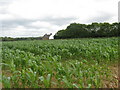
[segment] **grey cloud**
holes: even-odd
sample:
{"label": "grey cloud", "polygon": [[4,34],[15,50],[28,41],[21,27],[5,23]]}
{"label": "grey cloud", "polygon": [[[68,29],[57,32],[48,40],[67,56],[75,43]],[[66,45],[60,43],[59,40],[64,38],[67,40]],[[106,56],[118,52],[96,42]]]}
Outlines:
{"label": "grey cloud", "polygon": [[4,20],[2,21],[2,25],[4,29],[11,28],[15,28],[17,26],[21,26],[19,25],[23,26],[26,26],[27,24],[28,22],[29,24],[29,20],[19,19],[15,19],[13,20]]}
{"label": "grey cloud", "polygon": [[9,4],[11,2],[6,2],[5,0],[1,0],[0,2],[0,6],[3,6]]}
{"label": "grey cloud", "polygon": [[0,0],[0,8],[1,6],[0,10],[0,14],[5,14],[9,12],[7,10],[9,5],[10,4],[14,1],[16,0]]}
{"label": "grey cloud", "polygon": [[7,5],[13,2],[14,1],[16,0],[0,0],[0,5]]}
{"label": "grey cloud", "polygon": [[6,14],[8,12],[4,9],[3,9],[1,10],[0,11],[1,14]]}
{"label": "grey cloud", "polygon": [[46,17],[41,19],[40,18],[38,19],[28,19],[30,20],[21,18],[12,20],[6,20],[2,21],[2,25],[5,31],[6,30],[10,28],[14,28],[18,26],[23,26],[29,29],[32,28],[30,29],[35,29],[46,28],[42,26],[38,27],[30,25],[31,23],[39,21],[42,22],[47,22],[53,25],[61,26],[66,24],[70,23],[70,21],[77,19],[73,17],[63,18],[59,17],[61,18]]}
{"label": "grey cloud", "polygon": [[[2,25],[4,29],[4,30],[8,30],[8,29],[17,27],[18,26],[24,26],[25,28],[32,29],[37,29],[41,27],[37,27],[30,25],[32,23],[37,21],[39,20],[31,20],[23,19],[19,18],[21,19],[8,20],[2,21]],[[42,26],[41,28],[43,28]]]}
{"label": "grey cloud", "polygon": [[47,17],[43,19],[43,20],[51,23],[57,25],[61,26],[66,24],[69,23],[71,23],[69,22],[77,19],[76,17],[72,17],[62,18],[63,17],[57,18],[51,17]]}
{"label": "grey cloud", "polygon": [[92,0],[96,2],[102,2],[107,1],[109,0]]}
{"label": "grey cloud", "polygon": [[[88,18],[87,22],[86,20],[87,23],[96,22],[106,22],[110,20],[111,20],[114,15],[110,13],[101,12],[99,15],[91,18]],[[101,15],[101,13],[102,13],[102,14]]]}

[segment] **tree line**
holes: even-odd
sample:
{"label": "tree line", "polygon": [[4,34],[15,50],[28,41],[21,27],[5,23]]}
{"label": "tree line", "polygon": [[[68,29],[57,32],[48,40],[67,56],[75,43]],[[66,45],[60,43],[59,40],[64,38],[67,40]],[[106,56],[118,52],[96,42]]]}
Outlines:
{"label": "tree line", "polygon": [[99,37],[116,37],[120,35],[120,30],[117,29],[120,27],[120,23],[118,23],[116,22],[111,24],[106,22],[102,23],[95,23],[97,22],[90,24],[86,25],[88,24],[71,23],[69,26],[68,25],[66,29],[60,30],[54,35],[54,39],[60,39],[75,38],[86,38],[90,37],[94,38]]}
{"label": "tree line", "polygon": [[27,40],[41,40],[43,38],[41,37],[21,37],[17,38],[7,37],[0,37],[0,40],[3,41],[14,41]]}

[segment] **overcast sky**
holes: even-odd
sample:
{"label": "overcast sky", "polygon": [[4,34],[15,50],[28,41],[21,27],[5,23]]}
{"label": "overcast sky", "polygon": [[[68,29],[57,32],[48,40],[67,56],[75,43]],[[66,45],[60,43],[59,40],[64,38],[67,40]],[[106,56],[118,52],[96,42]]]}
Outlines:
{"label": "overcast sky", "polygon": [[110,22],[108,23],[118,22],[118,1],[120,0],[0,0],[0,34],[1,32],[0,36],[19,37],[35,37],[42,36],[45,34],[53,33],[53,36],[58,30],[65,29],[70,23],[77,22],[75,23],[89,24],[93,22]]}

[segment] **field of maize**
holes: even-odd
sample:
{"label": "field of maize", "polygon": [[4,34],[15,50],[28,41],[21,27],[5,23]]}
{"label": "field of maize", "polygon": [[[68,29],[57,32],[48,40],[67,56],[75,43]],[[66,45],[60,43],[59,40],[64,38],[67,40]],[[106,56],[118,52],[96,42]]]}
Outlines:
{"label": "field of maize", "polygon": [[118,86],[117,72],[118,50],[118,38],[113,37],[111,38],[95,38],[97,39],[91,38],[73,39],[65,40],[67,39],[61,40],[45,40],[23,41],[16,41],[2,42],[2,61],[0,64],[2,67],[2,72],[0,81],[2,82],[2,87],[5,88],[117,88]]}

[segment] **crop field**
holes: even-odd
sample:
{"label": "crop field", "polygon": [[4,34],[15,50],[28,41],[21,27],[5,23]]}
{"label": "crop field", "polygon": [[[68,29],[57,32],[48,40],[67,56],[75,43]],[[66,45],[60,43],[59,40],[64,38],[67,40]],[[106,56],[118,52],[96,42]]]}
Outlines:
{"label": "crop field", "polygon": [[118,38],[113,37],[111,38],[98,38],[94,39],[94,38],[71,39],[67,40],[68,39],[60,40],[43,40],[23,41],[3,42],[2,45],[2,64],[1,62],[2,70],[2,76],[1,74],[2,79],[0,80],[2,83],[2,87],[5,88],[117,88],[118,86],[118,71],[117,67],[118,55]]}

